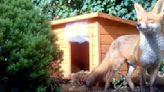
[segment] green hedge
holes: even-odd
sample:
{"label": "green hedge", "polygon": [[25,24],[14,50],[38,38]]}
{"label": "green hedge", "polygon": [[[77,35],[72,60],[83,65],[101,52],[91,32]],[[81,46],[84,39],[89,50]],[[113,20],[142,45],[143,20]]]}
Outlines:
{"label": "green hedge", "polygon": [[28,0],[0,0],[0,86],[5,86],[6,90],[9,91],[14,90],[14,88],[17,88],[22,91],[31,92],[39,90],[41,88],[45,90],[47,90],[50,85],[49,78],[50,74],[48,71],[48,67],[51,62],[60,58],[61,52],[58,48],[57,43],[53,43],[58,39],[50,32],[50,26],[48,21],[45,16],[39,12],[35,10],[35,8],[33,5],[32,1]]}

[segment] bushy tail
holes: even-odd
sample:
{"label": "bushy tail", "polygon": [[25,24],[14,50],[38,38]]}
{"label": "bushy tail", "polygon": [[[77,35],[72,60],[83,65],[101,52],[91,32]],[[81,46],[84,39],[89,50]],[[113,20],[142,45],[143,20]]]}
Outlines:
{"label": "bushy tail", "polygon": [[89,89],[90,88],[96,84],[98,81],[100,83],[105,82],[105,78],[108,71],[109,73],[110,64],[111,66],[109,59],[110,61],[109,56],[110,58],[109,53],[107,53],[101,64],[99,66],[92,70],[90,74],[89,74],[87,79],[86,80],[86,85]]}

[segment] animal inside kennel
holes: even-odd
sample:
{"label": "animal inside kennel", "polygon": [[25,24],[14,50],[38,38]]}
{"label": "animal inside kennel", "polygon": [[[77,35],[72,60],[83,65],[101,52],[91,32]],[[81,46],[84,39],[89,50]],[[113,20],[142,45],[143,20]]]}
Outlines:
{"label": "animal inside kennel", "polygon": [[[61,66],[61,70],[62,68],[65,77],[67,77],[72,73],[79,72],[77,71],[84,70],[88,70],[90,71],[101,63],[101,62],[109,48],[113,40],[122,35],[133,34],[138,34],[138,33],[135,26],[136,23],[132,21],[128,20],[121,19],[121,18],[108,15],[108,14],[96,12],[97,13],[93,13],[81,15],[64,19],[57,20],[51,21],[52,30],[56,35],[58,38],[57,44],[58,43],[61,50],[63,50],[63,60]],[[123,73],[126,72],[127,68],[125,64],[121,69]]]}

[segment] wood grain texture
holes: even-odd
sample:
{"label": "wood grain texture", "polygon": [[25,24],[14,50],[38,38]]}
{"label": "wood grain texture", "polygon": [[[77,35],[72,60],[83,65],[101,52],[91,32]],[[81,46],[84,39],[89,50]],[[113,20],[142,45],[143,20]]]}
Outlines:
{"label": "wood grain texture", "polygon": [[[71,53],[70,42],[64,38],[64,33],[66,25],[73,23],[82,22],[87,22],[87,35],[89,39],[89,69],[90,71],[100,64],[102,59],[103,59],[111,44],[116,38],[122,35],[133,34],[138,34],[138,33],[135,26],[136,24],[136,22],[119,18],[119,17],[110,16],[110,15],[104,13],[96,12],[97,13],[86,14],[59,20],[50,21],[52,31],[58,38],[57,44],[58,44],[61,50],[63,50],[64,54],[63,57],[63,61],[61,65],[62,68],[61,68],[64,72],[65,76],[69,76],[67,75],[71,74],[71,67],[75,67],[72,65],[71,64]],[[124,64],[122,71],[126,71],[127,69]],[[76,55],[76,52],[74,52],[74,55]],[[76,26],[75,28],[78,30],[78,29]],[[78,50],[77,53],[79,53]],[[85,65],[84,63],[83,65]]]}

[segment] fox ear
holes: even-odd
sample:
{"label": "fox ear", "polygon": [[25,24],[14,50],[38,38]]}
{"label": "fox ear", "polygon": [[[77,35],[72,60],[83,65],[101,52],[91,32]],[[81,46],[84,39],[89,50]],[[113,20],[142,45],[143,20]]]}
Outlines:
{"label": "fox ear", "polygon": [[163,13],[164,11],[164,0],[158,0],[153,9],[152,12],[159,14],[159,13]]}
{"label": "fox ear", "polygon": [[144,12],[146,11],[142,8],[142,6],[137,3],[134,3],[134,7],[136,11],[137,15],[138,16],[139,16]]}

